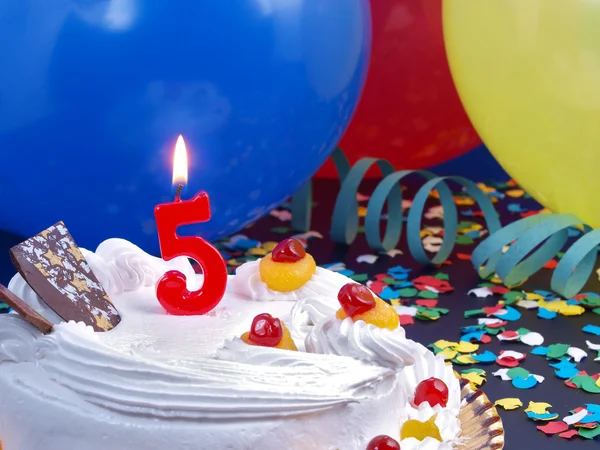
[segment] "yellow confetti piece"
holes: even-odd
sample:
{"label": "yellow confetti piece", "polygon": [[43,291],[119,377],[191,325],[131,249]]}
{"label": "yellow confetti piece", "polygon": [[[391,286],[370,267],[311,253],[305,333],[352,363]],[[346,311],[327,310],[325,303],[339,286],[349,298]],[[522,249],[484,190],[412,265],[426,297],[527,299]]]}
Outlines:
{"label": "yellow confetti piece", "polygon": [[364,206],[359,206],[358,211],[358,217],[365,217],[367,212],[367,208]]}
{"label": "yellow confetti piece", "polygon": [[532,412],[536,414],[544,414],[548,413],[547,409],[551,408],[553,406],[551,404],[543,402],[536,402],[530,401],[528,406],[525,410],[525,412]]}
{"label": "yellow confetti piece", "polygon": [[596,386],[600,387],[600,377],[596,382]]}
{"label": "yellow confetti piece", "polygon": [[567,305],[559,311],[560,314],[566,316],[575,316],[583,314],[585,312],[585,308],[579,305]]}
{"label": "yellow confetti piece", "polygon": [[397,298],[392,298],[394,299],[390,299],[390,302],[392,306],[400,306],[400,304],[401,304],[399,299]]}
{"label": "yellow confetti piece", "polygon": [[477,183],[477,185],[483,192],[487,194],[492,192],[496,192],[496,189],[492,187],[488,186],[483,183]]}
{"label": "yellow confetti piece", "polygon": [[479,361],[475,359],[470,355],[460,355],[456,357],[456,361],[461,364],[475,364],[479,362]]}
{"label": "yellow confetti piece", "polygon": [[497,400],[493,405],[501,407],[506,410],[513,410],[518,409],[518,408],[523,406],[523,405],[520,399],[516,398],[505,398]]}
{"label": "yellow confetti piece", "polygon": [[263,248],[268,251],[272,251],[278,244],[278,242],[271,241],[267,241],[262,244],[262,248]]}
{"label": "yellow confetti piece", "polygon": [[568,306],[565,300],[559,300],[548,302],[542,300],[538,302],[539,307],[542,308],[555,312],[559,312],[563,309]]}
{"label": "yellow confetti piece", "polygon": [[459,345],[454,349],[458,351],[458,352],[463,353],[472,353],[476,352],[479,348],[479,344],[475,344],[470,342],[464,341],[460,341]]}
{"label": "yellow confetti piece", "polygon": [[472,198],[468,197],[454,197],[454,201],[456,205],[463,206],[471,206],[475,204],[475,202]]}
{"label": "yellow confetti piece", "polygon": [[494,275],[491,279],[490,281],[493,283],[498,284],[502,284],[502,280],[496,275]]}
{"label": "yellow confetti piece", "polygon": [[458,352],[449,348],[447,348],[437,354],[439,355],[443,355],[445,360],[450,360],[455,358],[458,354]]}
{"label": "yellow confetti piece", "polygon": [[404,424],[401,431],[401,439],[415,438],[416,440],[421,441],[429,437],[431,437],[441,442],[442,440],[439,429],[435,423],[436,415],[435,415],[425,422],[423,422],[416,420],[407,420]]}
{"label": "yellow confetti piece", "polygon": [[242,265],[242,262],[238,261],[235,259],[229,259],[227,262],[228,265],[234,266],[238,266]]}
{"label": "yellow confetti piece", "polygon": [[523,197],[523,196],[525,193],[525,191],[520,189],[513,189],[505,192],[506,195],[512,198],[518,198]]}
{"label": "yellow confetti piece", "polygon": [[437,340],[433,345],[438,348],[443,350],[444,349],[451,347],[453,348],[459,346],[458,342],[453,342],[445,340]]}
{"label": "yellow confetti piece", "polygon": [[434,235],[433,231],[426,229],[424,229],[420,231],[420,237],[423,238],[427,236],[434,236]]}
{"label": "yellow confetti piece", "polygon": [[526,292],[525,294],[525,298],[526,300],[541,301],[545,301],[545,296],[543,296],[543,295],[531,292]]}
{"label": "yellow confetti piece", "polygon": [[269,251],[263,248],[250,248],[247,252],[248,255],[259,256],[264,256],[268,254],[270,252]]}
{"label": "yellow confetti piece", "polygon": [[462,377],[470,382],[472,388],[477,388],[483,384],[486,380],[487,379],[483,376],[479,374],[474,372],[470,372],[470,373],[463,374],[461,375]]}

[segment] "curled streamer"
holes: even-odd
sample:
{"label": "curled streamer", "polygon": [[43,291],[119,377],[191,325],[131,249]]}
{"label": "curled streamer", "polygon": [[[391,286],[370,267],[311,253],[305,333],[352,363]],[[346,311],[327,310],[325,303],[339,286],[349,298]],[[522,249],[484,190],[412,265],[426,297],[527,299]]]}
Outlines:
{"label": "curled streamer", "polygon": [[[451,190],[445,182],[452,181],[461,184],[467,192],[477,203],[483,213],[489,232],[493,233],[501,228],[499,217],[490,199],[470,180],[460,177],[438,177],[427,171],[396,171],[388,161],[382,159],[364,158],[351,167],[341,149],[336,149],[332,156],[341,181],[341,188],[334,207],[330,232],[333,242],[351,244],[357,236],[359,222],[357,194],[360,185],[369,169],[375,165],[382,171],[383,179],[377,186],[368,202],[364,225],[368,244],[374,251],[386,251],[396,247],[400,239],[403,225],[402,194],[400,183],[410,176],[419,176],[425,179],[425,183],[417,192],[407,214],[407,239],[410,252],[417,261],[424,264],[439,264],[447,259],[455,245],[458,228],[458,214]],[[433,190],[437,190],[444,213],[443,229],[444,235],[442,246],[433,258],[429,259],[423,247],[420,235],[422,218],[428,197]],[[292,226],[297,229],[308,230],[310,222],[311,187],[307,184],[292,199],[293,219]],[[381,235],[380,228],[383,209],[387,202],[387,219],[383,239]]]}
{"label": "curled streamer", "polygon": [[[583,226],[586,233],[565,252],[553,273],[551,281],[551,289],[567,298],[571,297],[581,291],[594,268],[600,242],[600,230],[591,230],[572,214],[541,214],[524,218],[502,227],[497,213],[490,199],[473,181],[460,177],[437,177],[429,171],[396,171],[386,159],[364,158],[351,167],[342,150],[338,148],[331,154],[342,184],[334,208],[330,233],[333,241],[350,245],[357,237],[359,221],[357,196],[359,187],[369,169],[375,165],[382,171],[383,179],[376,187],[368,203],[364,224],[367,242],[374,251],[386,251],[396,247],[400,239],[403,225],[402,194],[400,183],[408,177],[416,175],[425,179],[424,185],[417,191],[407,215],[407,241],[411,255],[421,264],[439,264],[447,259],[455,245],[458,228],[458,214],[451,191],[446,182],[451,181],[461,184],[482,210],[490,235],[474,249],[471,260],[480,276],[485,278],[496,273],[507,285],[517,285],[537,272],[563,248],[568,239],[568,228],[575,226]],[[420,234],[422,217],[428,197],[434,189],[438,192],[444,215],[443,227],[444,233],[443,243],[436,255],[430,260],[423,248]],[[298,191],[292,200],[292,227],[297,230],[307,231],[310,227],[312,199],[312,189],[310,181]],[[383,239],[380,232],[380,227],[383,209],[387,202],[387,217]],[[502,251],[508,245],[508,251]]]}

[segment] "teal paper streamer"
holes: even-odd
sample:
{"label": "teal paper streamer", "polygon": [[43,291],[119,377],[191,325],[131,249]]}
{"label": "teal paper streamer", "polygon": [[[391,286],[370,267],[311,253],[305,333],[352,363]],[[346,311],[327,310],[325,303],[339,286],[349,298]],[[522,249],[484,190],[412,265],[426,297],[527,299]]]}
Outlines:
{"label": "teal paper streamer", "polygon": [[[481,277],[486,278],[496,273],[508,285],[519,284],[538,271],[561,250],[567,241],[569,227],[583,225],[586,233],[566,251],[552,275],[551,282],[552,290],[567,298],[577,294],[583,287],[594,269],[600,243],[600,230],[592,230],[571,214],[540,214],[527,217],[502,227],[496,211],[490,199],[473,181],[460,177],[437,177],[429,171],[395,171],[388,161],[374,158],[364,158],[351,167],[342,150],[338,148],[331,154],[342,184],[336,201],[332,217],[331,236],[333,241],[349,245],[356,239],[359,223],[357,193],[360,185],[370,167],[377,166],[383,175],[383,180],[378,184],[369,201],[364,223],[367,242],[374,251],[386,251],[396,247],[401,237],[404,218],[402,208],[402,192],[400,184],[409,176],[419,176],[425,179],[425,184],[419,189],[407,214],[407,240],[411,255],[421,264],[440,264],[448,258],[456,242],[458,223],[458,213],[448,181],[459,183],[476,202],[483,213],[490,235],[475,248],[470,259]],[[421,237],[422,218],[427,200],[433,190],[437,190],[444,213],[444,240],[439,250],[431,260],[423,248]],[[312,196],[310,181],[292,199],[292,227],[297,230],[308,231],[310,227]],[[381,237],[381,216],[386,203],[388,217],[384,224],[384,233]]]}

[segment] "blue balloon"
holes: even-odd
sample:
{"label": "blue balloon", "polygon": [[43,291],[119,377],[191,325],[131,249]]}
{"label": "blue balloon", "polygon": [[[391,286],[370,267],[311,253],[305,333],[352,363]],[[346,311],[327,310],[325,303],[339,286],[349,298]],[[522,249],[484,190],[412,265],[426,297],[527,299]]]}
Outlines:
{"label": "blue balloon", "polygon": [[182,228],[182,234],[198,234],[212,240],[243,228],[268,212],[296,191],[324,162],[343,133],[356,106],[365,79],[370,50],[371,28],[369,0],[64,0],[60,1],[2,0],[0,10],[0,228],[29,237],[62,219],[80,245],[92,248],[108,237],[122,237],[156,253],[158,244],[153,208],[158,203],[173,200],[172,158],[175,141],[181,133],[188,144],[190,176],[184,199],[204,189],[211,197],[212,220]]}

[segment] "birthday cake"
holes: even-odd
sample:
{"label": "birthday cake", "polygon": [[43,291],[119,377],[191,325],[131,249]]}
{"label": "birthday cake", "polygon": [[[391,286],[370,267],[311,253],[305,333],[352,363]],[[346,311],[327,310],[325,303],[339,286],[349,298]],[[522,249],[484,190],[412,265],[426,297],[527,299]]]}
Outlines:
{"label": "birthday cake", "polygon": [[[70,245],[43,253],[32,242],[25,246],[32,269],[43,272],[63,295],[89,303],[93,322],[65,320],[66,313],[36,294],[27,271],[21,271],[10,282],[6,296],[22,302],[20,313],[0,315],[0,447],[4,450],[133,450],[249,449],[442,450],[456,449],[462,440],[460,422],[461,390],[452,368],[420,344],[406,338],[394,308],[375,296],[369,289],[340,274],[318,267],[297,240],[285,240],[260,261],[244,263],[228,280],[226,293],[216,308],[204,315],[186,316],[169,315],[157,300],[155,285],[165,272],[175,270],[185,274],[190,289],[199,287],[203,281],[184,256],[167,262],[149,255],[127,241],[112,238],[102,243],[95,252],[73,250]],[[88,299],[95,289],[103,289],[110,301],[107,313]]]}

